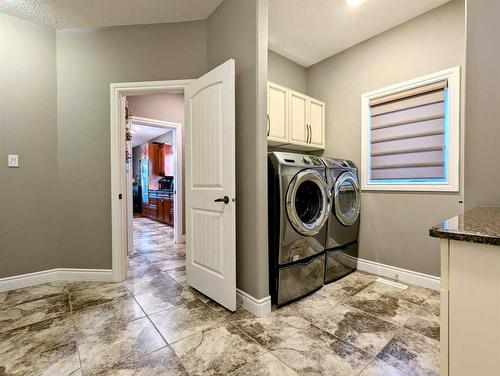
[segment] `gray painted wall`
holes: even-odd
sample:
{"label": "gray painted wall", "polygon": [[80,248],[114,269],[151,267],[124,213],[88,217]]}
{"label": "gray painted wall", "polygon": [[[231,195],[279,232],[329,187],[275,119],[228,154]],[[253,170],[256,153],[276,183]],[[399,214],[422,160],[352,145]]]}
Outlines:
{"label": "gray painted wall", "polygon": [[268,54],[268,79],[271,81],[302,93],[307,93],[307,68],[306,68],[269,49]]}
{"label": "gray painted wall", "polygon": [[58,101],[59,215],[61,227],[61,265],[70,268],[111,268],[111,215],[110,192],[110,99],[110,83],[118,82],[196,78],[206,72],[206,22],[185,22],[181,23],[57,31]]}
{"label": "gray painted wall", "polygon": [[207,20],[207,38],[208,66],[210,70],[230,58],[236,59],[236,138],[237,220],[237,287],[257,298],[262,298],[268,295],[267,239],[267,220],[266,141],[265,131],[267,64],[267,0],[225,0]]}
{"label": "gray painted wall", "polygon": [[500,27],[498,20],[500,13],[500,2],[496,0],[467,1],[467,27],[466,116],[465,151],[467,158],[465,162],[465,204],[467,209],[479,206],[500,206],[500,154],[498,150],[500,141]]}
{"label": "gray painted wall", "polygon": [[[360,138],[360,97],[362,93],[454,66],[464,64],[465,36],[464,1],[455,0],[325,60],[308,69],[308,94],[326,101],[326,146],[325,155],[350,159],[360,166],[361,151]],[[430,238],[428,234],[429,227],[460,212],[461,208],[458,202],[460,198],[459,194],[376,192],[363,192],[360,237],[360,258],[434,275],[440,275],[439,240]]]}
{"label": "gray painted wall", "polygon": [[[56,84],[55,32],[20,19],[0,14],[0,112],[1,116],[0,135],[0,179],[1,183],[0,206],[0,278],[58,267],[58,251],[57,200],[56,192],[57,172]],[[7,154],[19,154],[20,168],[7,168]]]}
{"label": "gray painted wall", "polygon": [[184,110],[184,94],[182,93],[177,94],[171,93],[158,93],[160,94],[129,96],[127,97],[128,101],[129,110],[132,116],[137,116],[152,119],[178,123],[183,124],[185,115]]}

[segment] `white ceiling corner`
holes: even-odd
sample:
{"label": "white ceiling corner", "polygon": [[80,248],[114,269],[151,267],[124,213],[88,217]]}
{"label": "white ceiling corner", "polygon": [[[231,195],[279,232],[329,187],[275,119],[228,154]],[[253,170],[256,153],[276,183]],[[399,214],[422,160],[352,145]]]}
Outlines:
{"label": "white ceiling corner", "polygon": [[218,6],[223,0],[0,0],[0,12],[25,19],[39,24],[57,29],[97,27],[164,23],[203,20],[207,18]]}
{"label": "white ceiling corner", "polygon": [[349,6],[345,0],[269,0],[269,48],[293,61],[307,67],[413,18],[445,3],[450,0],[367,0],[356,6]]}
{"label": "white ceiling corner", "polygon": [[132,147],[135,147],[144,144],[153,139],[161,135],[172,131],[173,130],[163,128],[141,125],[132,123]]}

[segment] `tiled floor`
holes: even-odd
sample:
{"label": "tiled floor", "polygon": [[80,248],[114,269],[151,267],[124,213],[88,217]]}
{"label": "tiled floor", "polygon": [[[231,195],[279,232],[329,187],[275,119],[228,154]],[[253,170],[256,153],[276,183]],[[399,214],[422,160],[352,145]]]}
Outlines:
{"label": "tiled floor", "polygon": [[376,282],[374,276],[358,272],[325,287],[307,298],[257,319],[245,311],[229,312],[185,285],[185,258],[183,246],[173,244],[173,229],[147,219],[135,218],[134,223],[134,252],[130,256],[129,279],[124,283],[53,283],[0,294],[0,375],[230,375],[356,375],[365,376],[438,375],[439,343],[439,296],[431,291],[413,286],[403,290]]}

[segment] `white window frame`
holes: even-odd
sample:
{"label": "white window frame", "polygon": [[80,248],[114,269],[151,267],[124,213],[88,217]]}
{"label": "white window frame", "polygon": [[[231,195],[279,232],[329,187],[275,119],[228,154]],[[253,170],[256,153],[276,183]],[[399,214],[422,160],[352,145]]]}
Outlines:
{"label": "white window frame", "polygon": [[[460,144],[460,66],[454,67],[380,89],[365,93],[361,95],[361,189],[365,191],[436,191],[459,192]],[[447,145],[447,181],[441,183],[433,182],[412,182],[404,183],[398,182],[393,184],[385,182],[369,181],[370,161],[370,141],[371,127],[370,100],[443,80],[448,80],[447,98],[445,111],[447,126],[445,145]]]}

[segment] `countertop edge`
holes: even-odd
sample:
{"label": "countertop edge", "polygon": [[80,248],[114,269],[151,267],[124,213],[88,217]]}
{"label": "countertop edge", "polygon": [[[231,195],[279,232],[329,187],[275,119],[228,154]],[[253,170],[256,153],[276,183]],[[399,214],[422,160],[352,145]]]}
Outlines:
{"label": "countertop edge", "polygon": [[465,232],[458,232],[446,230],[441,229],[437,227],[432,227],[429,231],[429,236],[436,238],[454,240],[480,244],[500,246],[500,238],[485,235],[477,234],[473,234]]}

